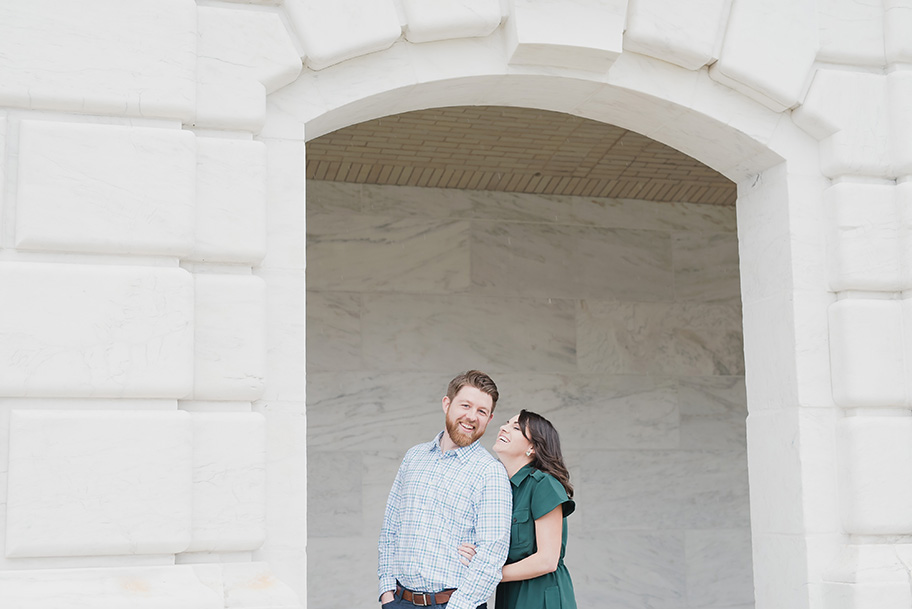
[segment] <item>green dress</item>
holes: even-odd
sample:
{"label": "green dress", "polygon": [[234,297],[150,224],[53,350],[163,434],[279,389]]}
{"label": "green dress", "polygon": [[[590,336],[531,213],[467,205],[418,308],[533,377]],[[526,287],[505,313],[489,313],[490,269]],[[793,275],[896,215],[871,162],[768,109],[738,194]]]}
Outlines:
{"label": "green dress", "polygon": [[533,579],[499,583],[497,588],[494,609],[577,609],[572,582],[568,571],[563,561],[567,539],[567,518],[575,509],[575,502],[569,498],[562,484],[551,475],[527,465],[512,476],[513,512],[510,547],[506,564],[514,563],[535,553],[537,549],[535,537],[535,520],[549,513],[558,506],[563,505],[562,543],[557,570]]}

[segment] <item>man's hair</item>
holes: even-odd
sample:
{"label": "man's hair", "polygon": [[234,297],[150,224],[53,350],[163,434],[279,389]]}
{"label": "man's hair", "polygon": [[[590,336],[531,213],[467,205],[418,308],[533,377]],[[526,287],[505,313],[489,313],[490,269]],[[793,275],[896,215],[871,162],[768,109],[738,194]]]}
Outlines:
{"label": "man's hair", "polygon": [[466,386],[471,386],[491,396],[492,400],[492,415],[499,396],[497,387],[493,380],[486,374],[477,370],[470,370],[457,376],[450,381],[447,391],[447,397],[452,401],[460,390]]}

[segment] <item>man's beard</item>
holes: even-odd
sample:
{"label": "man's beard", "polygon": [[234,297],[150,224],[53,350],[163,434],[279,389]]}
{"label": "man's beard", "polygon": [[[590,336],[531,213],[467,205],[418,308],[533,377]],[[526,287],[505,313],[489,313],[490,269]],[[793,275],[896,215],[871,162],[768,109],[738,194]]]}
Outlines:
{"label": "man's beard", "polygon": [[464,430],[459,426],[459,422],[446,419],[446,430],[450,438],[457,446],[462,447],[468,446],[482,436],[483,432],[478,429],[477,424],[474,431],[474,432],[471,436],[467,436]]}

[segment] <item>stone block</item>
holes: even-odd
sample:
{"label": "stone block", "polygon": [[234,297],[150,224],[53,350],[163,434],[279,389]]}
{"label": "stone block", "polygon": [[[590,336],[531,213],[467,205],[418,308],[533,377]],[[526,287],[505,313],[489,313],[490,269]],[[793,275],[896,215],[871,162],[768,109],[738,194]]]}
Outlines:
{"label": "stone block", "polygon": [[300,141],[268,141],[267,146],[267,209],[266,214],[268,241],[267,254],[260,264],[260,268],[305,270],[306,241],[300,237],[306,232],[306,181],[301,167],[305,166],[305,144]]}
{"label": "stone block", "polygon": [[501,19],[501,6],[499,0],[401,0],[407,24],[404,31],[408,41],[417,43],[456,38],[486,36],[491,33],[499,26]]}
{"label": "stone block", "polygon": [[470,282],[470,223],[458,220],[396,219],[380,216],[334,214],[329,216],[309,217],[307,232],[308,288],[340,291],[387,290],[443,294],[466,289]]}
{"label": "stone block", "polygon": [[843,419],[837,423],[839,485],[842,522],[847,533],[863,535],[895,535],[912,533],[912,478],[909,474],[912,463],[912,417],[870,417],[856,416]]}
{"label": "stone block", "polygon": [[275,400],[279,399],[287,401],[298,400],[303,401],[306,393],[305,382],[305,372],[307,364],[306,349],[306,289],[304,272],[271,272],[265,273],[261,271],[259,275],[266,283],[266,328],[268,349],[266,355],[267,374],[269,381],[264,389],[263,398]]}
{"label": "stone block", "polygon": [[884,0],[884,37],[887,63],[905,63],[912,62],[912,39],[908,34],[912,29],[912,5],[906,0]]}
{"label": "stone block", "polygon": [[195,278],[195,317],[194,400],[211,400],[251,401],[260,398],[264,388],[266,348],[266,302],[264,281],[258,277],[233,275],[197,274]]}
{"label": "stone block", "polygon": [[8,500],[6,527],[6,555],[10,557],[166,554],[183,551],[191,541],[192,432],[189,414],[179,411],[161,412],[19,410],[11,413]]}
{"label": "stone block", "polygon": [[361,325],[360,321],[361,301],[360,294],[313,292],[307,294],[307,335],[308,349],[307,370],[312,371],[356,370],[361,368]]}
{"label": "stone block", "polygon": [[[750,484],[751,527],[755,535],[787,535],[803,533],[805,527],[802,500],[801,454],[795,440],[800,435],[798,412],[783,409],[776,411],[751,412],[747,419],[747,459],[752,465]],[[753,467],[753,464],[763,464],[762,468]]]}
{"label": "stone block", "polygon": [[194,134],[180,130],[27,120],[21,122],[19,147],[16,244],[19,249],[181,256],[192,250],[193,238],[196,167]]}
{"label": "stone block", "polygon": [[624,39],[624,50],[643,54],[693,70],[697,70],[718,58],[718,48],[725,18],[728,14],[729,0],[700,0],[684,3],[667,0],[628,0],[627,23]]}
{"label": "stone block", "polygon": [[266,148],[261,142],[207,138],[197,138],[197,189],[195,247],[191,257],[195,260],[256,264],[266,255]]}
{"label": "stone block", "polygon": [[108,0],[88,0],[72,3],[55,0],[36,0],[25,3],[4,3],[0,9],[0,105],[99,114],[190,119],[194,111],[196,70],[197,6],[191,0],[165,0],[151,4],[143,0],[126,0],[113,3]]}
{"label": "stone block", "polygon": [[713,78],[776,111],[781,111],[799,104],[819,47],[816,4],[813,0],[770,0],[760,3],[745,3],[733,2],[719,59],[709,71]]}
{"label": "stone block", "polygon": [[887,85],[889,109],[889,131],[892,175],[898,178],[912,175],[912,72],[896,70],[887,76]]}
{"label": "stone block", "polygon": [[836,184],[825,191],[829,288],[836,292],[848,290],[900,291],[905,287],[902,254],[907,231],[900,225],[894,186],[883,184],[866,184],[845,182]]}
{"label": "stone block", "polygon": [[403,33],[394,3],[390,0],[339,0],[329,3],[322,0],[287,0],[284,5],[292,24],[300,38],[300,43],[304,50],[306,65],[316,71],[348,59],[390,47]]}
{"label": "stone block", "polygon": [[907,398],[904,380],[905,370],[903,326],[903,304],[898,300],[844,299],[829,306],[829,333],[834,399],[837,405],[844,407],[901,407],[906,404]]}
{"label": "stone block", "polygon": [[[624,24],[626,20],[627,0],[584,0],[568,3],[557,0],[513,0],[512,12],[506,22],[507,50],[510,65],[540,65],[579,69],[594,72],[605,73],[622,53]],[[555,28],[554,23],[573,23],[573,27]]]}
{"label": "stone block", "polygon": [[[434,295],[376,294],[365,297],[362,319],[363,352],[366,366],[376,370],[392,370],[404,368],[415,370],[461,370],[469,360],[482,369],[519,370],[525,369],[554,372],[567,372],[576,369],[575,322],[575,309],[573,301],[558,299],[511,299],[507,308],[502,298],[464,294]],[[520,334],[514,331],[516,327],[524,328]]]}
{"label": "stone block", "polygon": [[221,609],[225,607],[222,594],[203,583],[191,566],[151,566],[145,567],[44,569],[38,570],[9,570],[0,572],[0,605],[20,609],[48,609],[62,607],[73,609],[152,609],[163,607],[170,609]]}
{"label": "stone block", "polygon": [[821,171],[830,178],[846,175],[857,175],[889,178],[893,177],[890,144],[890,121],[887,98],[887,75],[828,69],[818,69],[802,106],[794,112],[797,122],[814,130],[822,141],[820,149]]}
{"label": "stone block", "polygon": [[753,583],[751,558],[751,537],[749,528],[698,531],[697,530],[685,531],[686,582],[688,604],[697,607],[748,607],[753,605]]}
{"label": "stone block", "polygon": [[0,231],[4,230],[2,218],[2,211],[5,205],[5,189],[7,169],[6,144],[8,124],[6,112],[0,111]]}
{"label": "stone block", "polygon": [[843,0],[824,0],[818,2],[818,19],[820,40],[819,61],[836,64],[880,67],[885,63],[884,44],[884,6],[880,3],[860,3]]}
{"label": "stone block", "polygon": [[744,373],[741,313],[739,304],[627,302],[586,300],[578,313],[577,354],[580,369],[589,372],[604,372],[618,374],[672,375],[679,376],[740,375]]}
{"label": "stone block", "polygon": [[258,130],[265,118],[265,96],[293,81],[302,69],[301,59],[280,17],[276,13],[201,6],[198,10],[198,25],[199,29],[197,107],[195,125],[199,127]]}
{"label": "stone block", "polygon": [[134,397],[181,398],[192,390],[193,359],[193,284],[191,275],[182,269],[161,267],[98,266],[70,264],[3,262],[0,266],[0,285],[4,286],[0,306],[0,395],[30,397]]}
{"label": "stone block", "polygon": [[192,412],[191,417],[193,432],[193,508],[191,540],[187,552],[217,552],[250,551],[260,548],[265,538],[266,500],[266,466],[265,419],[261,413],[212,413]]}

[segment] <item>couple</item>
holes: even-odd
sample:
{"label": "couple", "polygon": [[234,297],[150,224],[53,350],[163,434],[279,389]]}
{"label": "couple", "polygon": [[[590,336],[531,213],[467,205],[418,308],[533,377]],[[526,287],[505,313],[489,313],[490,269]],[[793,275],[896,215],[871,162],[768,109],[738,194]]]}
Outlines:
{"label": "couple", "polygon": [[501,462],[493,458],[478,442],[492,418],[499,394],[495,383],[484,373],[472,370],[453,378],[442,401],[446,427],[433,441],[410,448],[403,460],[389,495],[379,542],[379,590],[382,609],[410,609],[416,606],[443,607],[449,609],[487,609],[486,601],[497,585],[496,609],[576,609],[571,579],[563,561],[567,534],[566,517],[575,510],[568,470],[564,467],[557,431],[542,416],[523,410],[501,427],[493,447]]}

